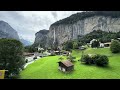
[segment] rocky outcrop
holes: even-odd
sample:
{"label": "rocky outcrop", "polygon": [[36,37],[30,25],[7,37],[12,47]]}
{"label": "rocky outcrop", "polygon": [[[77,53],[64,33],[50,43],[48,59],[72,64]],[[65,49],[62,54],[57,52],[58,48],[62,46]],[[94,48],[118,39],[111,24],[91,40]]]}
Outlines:
{"label": "rocky outcrop", "polygon": [[60,45],[65,42],[69,40],[77,39],[78,35],[84,35],[89,33],[93,31],[94,30],[100,30],[110,32],[116,32],[120,31],[120,18],[113,18],[109,16],[105,17],[107,16],[91,16],[93,17],[84,18],[86,19],[79,20],[76,22],[72,24],[65,24],[51,25],[49,31],[50,29],[49,35],[48,33],[48,37],[53,39],[54,37],[54,31],[55,33],[55,38],[58,40],[59,44]]}
{"label": "rocky outcrop", "polygon": [[44,30],[46,29],[42,30],[41,30],[35,34],[35,40],[34,45],[36,46],[40,45],[41,47],[45,47],[46,44],[49,31],[50,30]]}
{"label": "rocky outcrop", "polygon": [[0,38],[10,38],[19,40],[19,37],[17,31],[14,30],[7,22],[1,21],[0,22]]}
{"label": "rocky outcrop", "polygon": [[79,37],[77,36],[82,36],[87,34],[95,30],[100,30],[110,32],[119,32],[120,30],[120,11],[97,11],[93,12],[86,12],[78,13],[71,15],[71,16],[64,19],[58,21],[54,23],[50,26],[49,31],[47,31],[47,34],[40,33],[43,31],[41,31],[37,33],[36,32],[36,36],[35,43],[40,43],[48,47],[49,45],[50,47],[53,43],[53,47],[56,41],[58,45],[56,46],[60,46],[65,42],[69,40],[77,39]]}

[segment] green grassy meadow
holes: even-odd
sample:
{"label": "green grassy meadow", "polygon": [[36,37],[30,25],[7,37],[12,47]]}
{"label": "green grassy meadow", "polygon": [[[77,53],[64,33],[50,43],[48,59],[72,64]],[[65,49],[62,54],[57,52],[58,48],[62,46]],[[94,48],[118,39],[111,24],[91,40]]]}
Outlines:
{"label": "green grassy meadow", "polygon": [[[95,49],[89,48],[84,51],[84,54],[103,54],[108,56],[109,60],[109,65],[106,67],[100,67],[93,65],[89,65],[81,64],[78,60],[80,59],[81,55],[82,54],[80,50],[73,50],[72,54],[75,58],[76,56],[76,62],[74,62],[74,71],[73,71],[70,73],[64,73],[58,70],[58,64],[57,62],[61,60],[57,59],[61,56],[50,56],[42,58],[27,66],[27,68],[25,70],[21,71],[20,75],[20,79],[120,79],[120,53],[118,54],[112,54],[109,48],[103,48]],[[64,57],[63,55],[64,59],[65,61],[66,59],[65,55]]]}

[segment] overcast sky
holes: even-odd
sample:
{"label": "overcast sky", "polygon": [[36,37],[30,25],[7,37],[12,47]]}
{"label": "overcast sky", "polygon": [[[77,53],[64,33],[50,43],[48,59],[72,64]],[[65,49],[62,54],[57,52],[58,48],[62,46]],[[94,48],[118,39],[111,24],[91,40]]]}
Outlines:
{"label": "overcast sky", "polygon": [[24,39],[28,40],[32,42],[34,42],[35,37],[35,33],[39,31],[40,30],[45,29],[49,30],[50,25],[58,20],[65,18],[77,12],[82,12],[80,11],[0,11],[0,20],[2,20],[8,22],[10,26],[11,25],[18,33],[18,35]]}

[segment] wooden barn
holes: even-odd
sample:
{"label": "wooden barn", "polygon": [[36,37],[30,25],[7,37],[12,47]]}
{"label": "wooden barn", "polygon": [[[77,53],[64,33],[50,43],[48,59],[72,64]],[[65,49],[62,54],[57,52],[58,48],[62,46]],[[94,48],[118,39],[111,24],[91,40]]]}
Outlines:
{"label": "wooden barn", "polygon": [[64,61],[57,62],[59,63],[59,68],[58,69],[64,72],[68,72],[74,70],[74,64],[68,60]]}

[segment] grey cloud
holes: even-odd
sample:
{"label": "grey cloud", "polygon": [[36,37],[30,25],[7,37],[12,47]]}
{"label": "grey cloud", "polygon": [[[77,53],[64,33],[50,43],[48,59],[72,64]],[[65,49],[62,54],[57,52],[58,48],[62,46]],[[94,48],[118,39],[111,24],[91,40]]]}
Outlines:
{"label": "grey cloud", "polygon": [[56,11],[52,11],[51,13],[55,20],[56,20],[58,16]]}
{"label": "grey cloud", "polygon": [[[60,19],[63,18],[64,18],[76,12],[72,11],[73,12],[64,11],[61,12],[57,11],[58,12],[54,11],[48,12],[48,14],[45,14],[45,17],[44,14],[35,14],[34,12],[30,12],[30,16],[28,13],[30,11],[26,11],[24,14],[27,14],[28,16],[23,15],[23,13],[20,12],[22,11],[0,11],[0,20],[6,21],[7,22],[17,31],[19,35],[23,37],[23,38],[31,41],[31,39],[34,43],[35,33],[42,29],[49,29],[50,25],[55,22],[55,21]],[[43,13],[39,11],[37,11],[40,13]]]}

